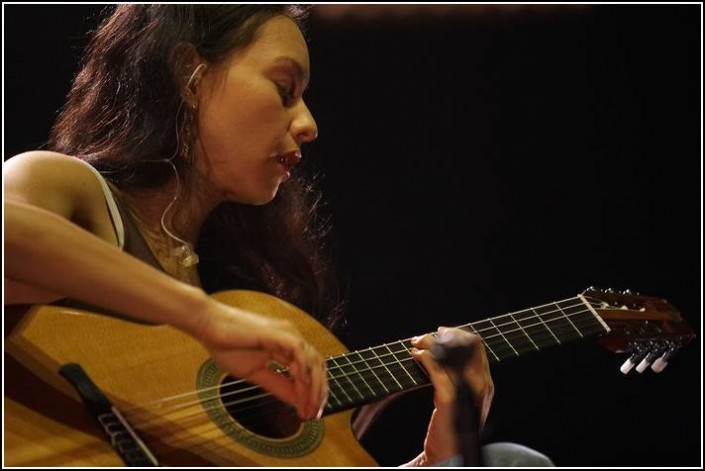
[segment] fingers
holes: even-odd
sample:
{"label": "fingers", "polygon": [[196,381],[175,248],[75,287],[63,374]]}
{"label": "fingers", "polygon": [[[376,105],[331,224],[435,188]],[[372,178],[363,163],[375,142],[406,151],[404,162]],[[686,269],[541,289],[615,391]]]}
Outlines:
{"label": "fingers", "polygon": [[469,384],[478,400],[484,419],[489,408],[494,389],[484,346],[479,336],[463,330],[455,328],[440,327],[437,334],[428,334],[412,339],[412,345],[416,351],[412,350],[412,355],[419,360],[429,373],[431,381],[438,392],[436,399],[442,404],[447,400],[448,396],[454,394],[453,382],[458,380],[451,371],[450,375],[436,360],[431,353],[434,344],[441,338],[446,345],[459,345],[476,343],[475,352],[463,371],[464,380]]}
{"label": "fingers", "polygon": [[291,404],[296,404],[296,392],[292,380],[279,372],[266,368],[258,371],[250,376],[248,380],[261,386],[282,401]]}
{"label": "fingers", "polygon": [[[249,380],[260,385],[279,398],[295,406],[299,416],[303,419],[316,418],[325,403],[328,390],[328,384],[324,361],[317,351],[308,343],[291,322],[285,320],[268,318],[254,313],[215,302],[209,305],[212,309],[205,318],[209,321],[202,323],[196,333],[209,351],[214,360],[225,370],[234,376]],[[272,361],[287,369],[287,374],[273,371],[270,367]]]}
{"label": "fingers", "polygon": [[434,387],[434,401],[437,408],[443,409],[452,403],[455,395],[455,389],[452,381],[445,370],[433,357],[430,350],[430,345],[426,342],[420,342],[415,343],[420,346],[428,346],[425,348],[412,348],[411,353],[413,358],[420,362],[429,375],[431,382]]}
{"label": "fingers", "polygon": [[299,416],[303,419],[319,418],[327,399],[328,387],[327,375],[324,360],[310,344],[304,342],[292,351],[295,360],[288,366],[293,381],[296,395],[295,402]]}

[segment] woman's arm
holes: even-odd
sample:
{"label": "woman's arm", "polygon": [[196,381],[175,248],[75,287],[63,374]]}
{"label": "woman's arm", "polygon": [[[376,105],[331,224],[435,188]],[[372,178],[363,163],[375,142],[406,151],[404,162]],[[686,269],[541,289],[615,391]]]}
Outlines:
{"label": "woman's arm", "polygon": [[440,327],[439,334],[451,345],[475,345],[475,353],[463,370],[464,377],[456,377],[454,372],[447,370],[434,359],[431,350],[436,340],[435,336],[430,334],[412,339],[412,357],[421,363],[429,375],[434,388],[434,402],[435,408],[432,414],[424,444],[424,451],[411,461],[401,466],[447,466],[457,464],[459,456],[459,445],[454,422],[454,405],[456,398],[456,382],[465,381],[473,392],[476,402],[475,406],[478,414],[479,429],[477,433],[481,431],[487,418],[494,393],[494,384],[490,373],[489,364],[482,341],[478,336],[460,329]]}
{"label": "woman's arm", "polygon": [[[99,236],[75,224],[72,220],[85,221],[85,227],[94,227],[100,215],[92,213],[97,206],[107,217],[102,190],[88,168],[69,157],[51,153],[39,153],[32,156],[15,157],[6,164],[3,172],[5,193],[5,276],[12,281],[44,291],[72,298],[122,313],[137,320],[160,324],[169,324],[195,337],[207,347],[216,361],[231,374],[254,381],[284,400],[296,404],[300,417],[311,418],[319,412],[327,387],[323,361],[290,323],[267,318],[216,302],[200,289],[178,281],[120,250],[115,244],[106,241],[115,235]],[[292,380],[272,372],[267,365],[274,358],[290,366]]]}

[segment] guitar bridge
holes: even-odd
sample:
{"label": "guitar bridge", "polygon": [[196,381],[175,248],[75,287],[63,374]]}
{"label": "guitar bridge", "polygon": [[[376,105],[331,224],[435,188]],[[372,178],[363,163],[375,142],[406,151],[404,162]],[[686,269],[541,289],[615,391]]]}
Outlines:
{"label": "guitar bridge", "polygon": [[126,419],[93,382],[82,367],[75,363],[69,363],[59,368],[59,373],[72,384],[82,399],[85,406],[90,415],[94,418],[109,438],[112,446],[127,466],[134,467],[152,467],[159,466],[159,463],[153,454],[139,437]]}

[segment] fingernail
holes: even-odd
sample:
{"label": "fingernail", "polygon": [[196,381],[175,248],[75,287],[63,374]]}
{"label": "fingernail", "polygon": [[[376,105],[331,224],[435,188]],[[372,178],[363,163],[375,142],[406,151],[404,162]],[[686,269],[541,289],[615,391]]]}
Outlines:
{"label": "fingernail", "polygon": [[326,390],[326,391],[323,398],[322,403],[320,407],[316,416],[317,420],[321,419],[328,401],[329,395],[329,390]]}

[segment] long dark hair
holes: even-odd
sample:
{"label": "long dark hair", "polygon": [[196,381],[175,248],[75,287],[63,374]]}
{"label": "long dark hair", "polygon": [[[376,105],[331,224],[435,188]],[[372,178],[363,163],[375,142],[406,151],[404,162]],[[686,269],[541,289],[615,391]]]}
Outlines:
{"label": "long dark hair", "polygon": [[[308,11],[304,8],[282,5],[181,5],[118,5],[103,21],[93,36],[66,102],[51,132],[48,148],[86,160],[121,190],[159,187],[173,176],[173,169],[162,161],[177,151],[176,131],[181,125],[183,73],[188,58],[179,53],[188,44],[208,63],[215,65],[225,60],[230,53],[251,43],[261,25],[275,16],[284,15],[301,24]],[[297,174],[281,188],[273,202],[262,206],[222,203],[209,217],[201,229],[197,249],[204,261],[200,275],[204,289],[211,292],[223,289],[246,288],[270,292],[333,324],[342,310],[340,291],[323,240],[329,228],[326,219],[319,216],[320,196],[313,184]],[[191,168],[187,159],[173,159],[182,181],[188,181]]]}

